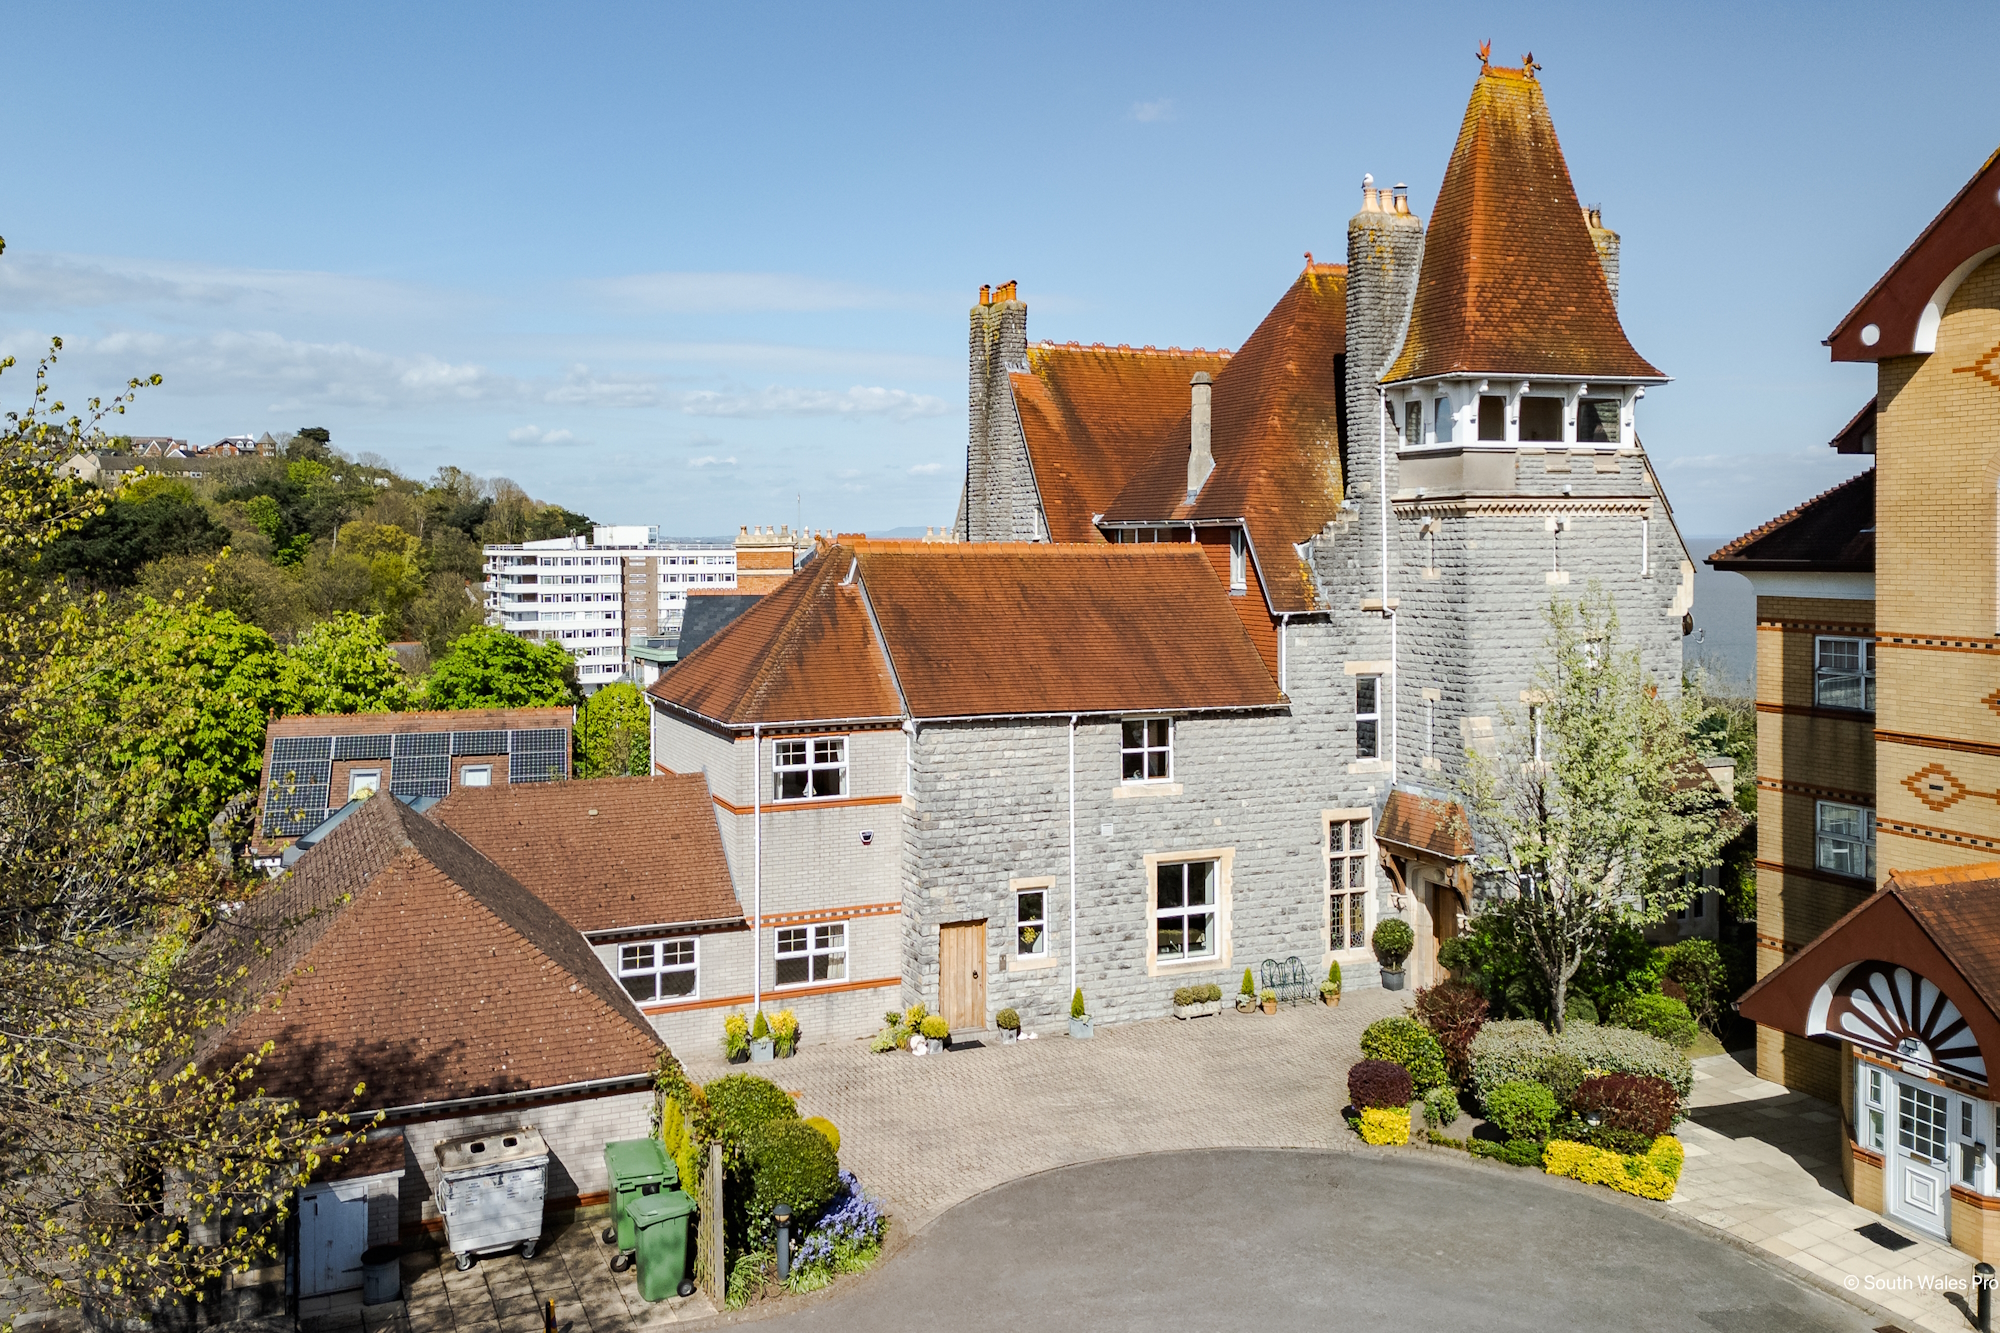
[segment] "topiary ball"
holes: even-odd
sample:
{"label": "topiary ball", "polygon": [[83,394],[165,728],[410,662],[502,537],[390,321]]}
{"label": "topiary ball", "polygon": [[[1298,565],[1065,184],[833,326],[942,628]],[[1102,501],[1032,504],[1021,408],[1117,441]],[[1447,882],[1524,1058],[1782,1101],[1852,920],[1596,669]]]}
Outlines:
{"label": "topiary ball", "polygon": [[1371,1059],[1392,1061],[1406,1068],[1419,1092],[1448,1083],[1448,1073],[1443,1050],[1433,1034],[1414,1018],[1398,1015],[1377,1020],[1364,1031],[1360,1044],[1362,1053]]}
{"label": "topiary ball", "polygon": [[1347,1080],[1350,1103],[1358,1110],[1407,1107],[1412,1100],[1413,1086],[1409,1071],[1396,1062],[1375,1059],[1364,1059],[1350,1067]]}
{"label": "topiary ball", "polygon": [[751,1131],[764,1124],[776,1120],[797,1121],[797,1109],[789,1095],[768,1079],[748,1074],[736,1074],[722,1077],[702,1086],[719,1136],[736,1144],[746,1143]]}
{"label": "topiary ball", "polygon": [[838,1161],[836,1152],[824,1133],[800,1120],[774,1119],[754,1128],[745,1141],[745,1164],[751,1188],[750,1218],[768,1221],[772,1208],[783,1202],[794,1212],[793,1235],[802,1235],[818,1220],[838,1189]]}
{"label": "topiary ball", "polygon": [[822,1117],[816,1116],[805,1119],[802,1123],[816,1130],[824,1136],[837,1155],[841,1141],[839,1132],[832,1122]]}

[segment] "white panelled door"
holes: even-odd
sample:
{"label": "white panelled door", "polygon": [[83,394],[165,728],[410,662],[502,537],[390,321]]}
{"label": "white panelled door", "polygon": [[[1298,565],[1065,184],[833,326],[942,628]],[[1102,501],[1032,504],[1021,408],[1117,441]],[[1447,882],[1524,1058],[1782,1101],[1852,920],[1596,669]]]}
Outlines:
{"label": "white panelled door", "polygon": [[362,1254],[367,1245],[367,1202],[364,1196],[342,1200],[331,1186],[321,1186],[301,1193],[299,1226],[300,1296],[308,1297],[362,1288],[363,1283]]}
{"label": "white panelled door", "polygon": [[1895,1141],[1890,1152],[1889,1209],[1897,1218],[1932,1235],[1947,1239],[1950,1218],[1948,1100],[1945,1093],[1898,1079],[1896,1083],[1897,1100]]}

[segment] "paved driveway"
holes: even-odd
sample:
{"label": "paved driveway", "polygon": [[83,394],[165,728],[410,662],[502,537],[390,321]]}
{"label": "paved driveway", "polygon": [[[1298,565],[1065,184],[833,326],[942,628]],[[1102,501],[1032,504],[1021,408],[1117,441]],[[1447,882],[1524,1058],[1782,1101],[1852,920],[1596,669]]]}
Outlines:
{"label": "paved driveway", "polygon": [[1864,1333],[1882,1322],[1705,1231],[1605,1191],[1468,1159],[1453,1153],[1362,1149],[1350,1152],[1238,1150],[1159,1154],[1095,1163],[1018,1180],[947,1211],[886,1264],[824,1300],[777,1317],[773,1327],[818,1333],[875,1333],[882,1329],[1312,1330],[1316,1333],[1461,1330],[1601,1333],[1605,1330],[1744,1333]]}
{"label": "paved driveway", "polygon": [[[951,1206],[998,1184],[1050,1168],[1138,1153],[1214,1147],[1309,1147],[1345,1150],[1358,1144],[1338,1114],[1346,1101],[1345,1071],[1358,1057],[1358,1039],[1369,1021],[1405,1010],[1409,996],[1374,990],[1350,994],[1340,1006],[1281,1006],[1276,1016],[1223,1014],[1184,1021],[1166,1020],[1103,1029],[1087,1042],[1049,1033],[1034,1040],[916,1057],[903,1053],[872,1055],[863,1041],[804,1048],[791,1060],[735,1068],[766,1075],[796,1095],[801,1114],[826,1116],[842,1133],[842,1160],[870,1191],[885,1197],[899,1224],[914,1231]],[[735,1071],[714,1054],[678,1052],[698,1082]]]}

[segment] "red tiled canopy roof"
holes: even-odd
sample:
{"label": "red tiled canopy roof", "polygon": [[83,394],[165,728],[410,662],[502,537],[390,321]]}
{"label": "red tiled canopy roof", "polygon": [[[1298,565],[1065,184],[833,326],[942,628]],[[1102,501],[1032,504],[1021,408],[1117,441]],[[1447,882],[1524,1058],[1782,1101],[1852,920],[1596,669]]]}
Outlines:
{"label": "red tiled canopy roof", "polygon": [[1875,470],[1870,468],[1716,550],[1705,561],[1715,569],[1739,572],[1789,571],[1873,572],[1875,561]]}
{"label": "red tiled canopy roof", "polygon": [[706,778],[700,773],[457,789],[427,813],[433,820],[452,830],[586,934],[652,926],[742,919]]}
{"label": "red tiled canopy roof", "polygon": [[1185,441],[1191,379],[1198,371],[1218,375],[1229,361],[1229,353],[1042,343],[1028,347],[1028,371],[1010,374],[1021,425],[1053,542],[1101,541],[1091,517],[1106,510],[1137,470],[1146,464],[1177,420]]}
{"label": "red tiled canopy roof", "polygon": [[1386,382],[1459,374],[1664,380],[1664,376],[1633,349],[1622,328],[1537,79],[1521,69],[1490,67],[1477,78],[1426,236],[1412,319],[1402,349],[1384,377]]}
{"label": "red tiled canopy roof", "polygon": [[1474,850],[1469,824],[1463,807],[1455,801],[1428,796],[1398,788],[1392,791],[1385,803],[1377,834],[1378,840],[1448,859],[1468,858]]}
{"label": "red tiled canopy roof", "polygon": [[1313,587],[1292,547],[1319,532],[1337,513],[1342,494],[1341,461],[1344,389],[1346,271],[1343,266],[1313,265],[1296,280],[1216,378],[1211,401],[1211,447],[1215,466],[1191,505],[1186,499],[1187,462],[1190,448],[1187,386],[1181,387],[1182,411],[1149,461],[1104,514],[1112,522],[1244,519],[1273,613],[1314,610]]}

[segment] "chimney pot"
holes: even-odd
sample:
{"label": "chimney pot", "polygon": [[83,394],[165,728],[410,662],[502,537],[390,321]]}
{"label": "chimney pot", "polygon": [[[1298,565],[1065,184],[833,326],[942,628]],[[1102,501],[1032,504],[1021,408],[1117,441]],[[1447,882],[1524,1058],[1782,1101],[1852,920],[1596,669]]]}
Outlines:
{"label": "chimney pot", "polygon": [[1408,216],[1410,212],[1407,199],[1408,186],[1400,182],[1393,187],[1394,213],[1401,216]]}
{"label": "chimney pot", "polygon": [[1362,206],[1362,212],[1375,212],[1379,211],[1378,193],[1374,190],[1372,173],[1364,175],[1362,186],[1363,201]]}

